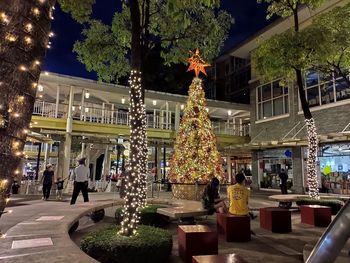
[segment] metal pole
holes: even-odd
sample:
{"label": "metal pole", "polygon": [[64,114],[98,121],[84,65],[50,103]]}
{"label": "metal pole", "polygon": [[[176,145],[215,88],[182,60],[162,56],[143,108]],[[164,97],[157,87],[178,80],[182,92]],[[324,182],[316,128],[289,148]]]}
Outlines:
{"label": "metal pole", "polygon": [[38,149],[38,153],[37,157],[36,170],[35,180],[38,180],[39,172],[40,160],[41,152],[41,148],[42,144],[40,143],[39,142]]}
{"label": "metal pole", "polygon": [[325,263],[334,262],[337,257],[350,237],[350,201],[348,200],[344,207],[340,210],[335,218],[331,223],[319,240],[306,261],[306,263]]}
{"label": "metal pole", "polygon": [[165,169],[166,167],[166,146],[164,146],[163,151],[163,178],[165,181],[166,173]]}
{"label": "metal pole", "polygon": [[158,152],[157,141],[155,144],[155,154],[154,158],[155,162],[155,178],[154,178],[156,182],[158,179],[158,172],[157,174],[158,168]]}

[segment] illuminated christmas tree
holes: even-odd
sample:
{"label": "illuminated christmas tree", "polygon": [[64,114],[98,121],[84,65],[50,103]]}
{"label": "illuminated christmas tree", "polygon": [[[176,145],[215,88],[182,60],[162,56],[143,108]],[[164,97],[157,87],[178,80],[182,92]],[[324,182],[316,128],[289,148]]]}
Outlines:
{"label": "illuminated christmas tree", "polygon": [[[221,161],[221,157],[217,149],[216,139],[206,107],[205,94],[202,85],[202,81],[198,76],[200,72],[205,73],[204,67],[209,66],[201,58],[198,49],[189,60],[190,65],[188,70],[194,70],[196,75],[191,84],[189,90],[189,96],[187,102],[177,135],[172,158],[170,162],[169,180],[174,183],[197,184],[206,184],[210,181],[212,177],[217,177],[221,181],[223,177],[223,171]],[[173,193],[175,197],[187,199],[198,199],[201,194],[202,185],[201,187],[196,186],[197,191],[194,192],[193,186],[187,185],[183,185],[173,184]]]}

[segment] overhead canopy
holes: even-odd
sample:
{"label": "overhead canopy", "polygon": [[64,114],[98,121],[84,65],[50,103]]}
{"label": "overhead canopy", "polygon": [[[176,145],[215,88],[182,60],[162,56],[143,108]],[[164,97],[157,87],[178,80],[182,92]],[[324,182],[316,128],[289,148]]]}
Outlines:
{"label": "overhead canopy", "polygon": [[35,143],[45,143],[52,144],[55,142],[49,137],[48,137],[45,135],[39,133],[33,132],[31,132],[27,135],[28,139],[26,140],[31,141]]}

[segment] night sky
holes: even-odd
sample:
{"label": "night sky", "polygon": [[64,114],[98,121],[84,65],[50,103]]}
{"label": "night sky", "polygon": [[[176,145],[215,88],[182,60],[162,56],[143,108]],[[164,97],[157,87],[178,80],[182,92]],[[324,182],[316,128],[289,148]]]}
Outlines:
{"label": "night sky", "polygon": [[[56,6],[52,30],[56,35],[52,40],[52,48],[48,50],[43,69],[47,71],[68,75],[92,79],[96,79],[96,73],[85,71],[85,66],[76,59],[76,55],[72,51],[73,45],[76,40],[81,38],[80,34],[83,27],[77,23],[67,14],[62,12],[58,6]],[[266,14],[266,9],[261,4],[257,4],[255,0],[221,0],[221,8],[229,12],[235,19],[235,24],[232,25],[229,35],[229,39],[226,40],[223,52],[235,46],[259,30],[266,26],[269,22],[265,20]],[[110,23],[115,12],[117,10],[119,1],[115,0],[99,0],[94,8],[94,18],[98,18],[106,23]]]}

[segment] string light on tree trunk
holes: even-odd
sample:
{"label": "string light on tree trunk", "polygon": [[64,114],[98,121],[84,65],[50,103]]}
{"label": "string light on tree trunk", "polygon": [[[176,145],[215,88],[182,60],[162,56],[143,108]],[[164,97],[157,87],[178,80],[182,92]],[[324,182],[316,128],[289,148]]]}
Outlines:
{"label": "string light on tree trunk", "polygon": [[[0,159],[7,165],[6,169],[0,165],[0,217],[3,212],[6,204],[9,200],[9,195],[14,175],[15,177],[21,172],[17,168],[21,159],[26,155],[23,149],[29,129],[30,115],[28,109],[35,99],[35,91],[40,73],[40,61],[43,57],[45,52],[45,47],[53,33],[50,33],[50,20],[52,13],[54,0],[32,0],[28,1],[8,1],[9,4],[0,5],[0,31],[3,37],[0,38],[1,44],[0,56],[2,65],[0,70],[5,79],[5,75],[11,72],[12,78],[18,78],[20,84],[13,84],[10,76],[8,81],[2,81],[0,85],[6,85],[1,89],[9,91],[5,100],[3,95],[0,100],[5,102],[0,109]],[[1,10],[4,5],[6,6],[6,10]],[[28,58],[37,58],[32,60]]]}
{"label": "string light on tree trunk", "polygon": [[306,124],[308,141],[308,149],[307,164],[308,182],[309,192],[309,196],[314,199],[319,199],[319,192],[317,175],[316,166],[316,162],[318,147],[318,140],[315,123],[313,118],[305,120]]}
{"label": "string light on tree trunk", "polygon": [[130,172],[126,182],[126,190],[125,203],[123,207],[123,219],[121,223],[121,228],[120,233],[127,236],[137,234],[137,225],[139,221],[139,213],[140,209],[145,202],[145,192],[144,185],[147,160],[147,150],[145,106],[143,101],[143,97],[141,85],[141,72],[137,70],[132,70],[129,81],[130,87],[130,110],[129,108],[130,117],[129,124],[131,129],[130,142],[130,153],[129,157],[130,167]]}

